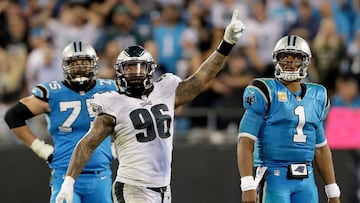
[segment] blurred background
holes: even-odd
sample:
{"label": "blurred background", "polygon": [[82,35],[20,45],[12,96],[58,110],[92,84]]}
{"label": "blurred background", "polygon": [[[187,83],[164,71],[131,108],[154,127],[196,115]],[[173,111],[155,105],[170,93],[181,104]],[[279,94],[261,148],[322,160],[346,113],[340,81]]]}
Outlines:
{"label": "blurred background", "polygon": [[[136,44],[141,45],[151,52],[159,66],[157,75],[170,72],[184,78],[192,74],[217,46],[222,38],[225,26],[229,23],[234,9],[239,9],[239,18],[243,21],[247,29],[240,41],[232,51],[223,70],[213,82],[192,103],[177,109],[176,114],[173,171],[173,203],[212,202],[240,202],[241,197],[236,159],[236,148],[238,124],[242,116],[242,96],[244,88],[254,77],[272,77],[274,71],[272,63],[272,50],[277,40],[288,34],[296,34],[306,39],[311,47],[313,56],[306,81],[322,84],[327,88],[332,104],[325,127],[329,144],[333,151],[337,179],[342,190],[342,202],[360,202],[360,127],[360,96],[359,92],[360,70],[360,0],[147,0],[0,0],[0,116],[3,117],[7,109],[21,98],[30,94],[32,87],[41,82],[63,79],[61,63],[61,52],[68,43],[75,40],[87,42],[95,48],[99,57],[99,67],[98,78],[114,78],[113,66],[120,51],[130,45]],[[50,190],[49,185],[50,171],[46,164],[16,139],[2,119],[0,123],[0,190],[1,202],[48,202]],[[28,122],[39,137],[51,143],[44,117],[38,116]],[[325,202],[322,182],[318,179],[319,190],[321,202]]]}

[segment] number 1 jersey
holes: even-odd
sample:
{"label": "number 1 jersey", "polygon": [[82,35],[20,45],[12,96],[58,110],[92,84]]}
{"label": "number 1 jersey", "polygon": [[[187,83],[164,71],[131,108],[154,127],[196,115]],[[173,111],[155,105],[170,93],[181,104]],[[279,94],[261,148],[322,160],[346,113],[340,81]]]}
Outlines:
{"label": "number 1 jersey", "polygon": [[319,84],[309,83],[301,83],[302,90],[297,94],[292,92],[277,79],[261,78],[253,81],[245,90],[243,100],[244,106],[246,110],[240,125],[240,136],[246,134],[251,138],[256,140],[254,154],[254,159],[255,165],[273,166],[280,165],[286,166],[292,163],[306,162],[311,163],[314,156],[315,147],[323,146],[326,142],[326,138],[324,133],[323,122],[325,120],[330,105],[325,88]]}

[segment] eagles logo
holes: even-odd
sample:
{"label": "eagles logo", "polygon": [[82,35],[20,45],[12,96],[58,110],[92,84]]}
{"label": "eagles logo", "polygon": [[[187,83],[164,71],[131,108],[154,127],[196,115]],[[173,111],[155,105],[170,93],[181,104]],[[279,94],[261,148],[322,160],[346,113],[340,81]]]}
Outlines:
{"label": "eagles logo", "polygon": [[255,96],[252,94],[251,94],[247,96],[246,99],[246,103],[247,103],[251,106],[255,101]]}
{"label": "eagles logo", "polygon": [[94,112],[98,114],[103,113],[103,111],[102,106],[101,106],[97,104],[91,103],[92,109]]}

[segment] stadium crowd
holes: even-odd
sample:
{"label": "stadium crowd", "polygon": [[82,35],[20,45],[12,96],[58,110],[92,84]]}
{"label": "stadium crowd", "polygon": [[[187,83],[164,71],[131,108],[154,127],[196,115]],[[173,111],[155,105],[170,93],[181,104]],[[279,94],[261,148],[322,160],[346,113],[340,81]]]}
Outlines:
{"label": "stadium crowd", "polygon": [[[274,71],[271,53],[276,40],[287,34],[296,34],[307,40],[311,45],[313,57],[307,80],[325,85],[330,95],[346,94],[347,88],[337,88],[337,84],[344,80],[355,80],[357,84],[360,79],[360,1],[350,0],[252,0],[160,0],[148,1],[128,0],[47,0],[6,0],[0,2],[0,20],[2,27],[0,33],[0,116],[22,96],[27,95],[34,85],[46,81],[62,79],[61,52],[68,43],[74,40],[82,40],[93,46],[99,54],[99,78],[114,78],[113,66],[117,56],[123,48],[133,44],[141,45],[151,52],[160,66],[158,72],[170,72],[184,78],[193,72],[221,40],[226,23],[230,20],[233,9],[238,8],[240,17],[247,25],[247,31],[230,55],[224,69],[206,90],[190,104],[177,110],[177,128],[179,133],[184,130],[210,128],[217,130],[229,129],[234,132],[242,115],[242,93],[247,84],[255,77],[272,77]],[[0,144],[18,143],[4,122],[0,122]],[[39,118],[33,125],[44,125],[43,118]],[[202,111],[203,108],[211,110],[212,114]],[[46,129],[38,133],[46,135]]]}

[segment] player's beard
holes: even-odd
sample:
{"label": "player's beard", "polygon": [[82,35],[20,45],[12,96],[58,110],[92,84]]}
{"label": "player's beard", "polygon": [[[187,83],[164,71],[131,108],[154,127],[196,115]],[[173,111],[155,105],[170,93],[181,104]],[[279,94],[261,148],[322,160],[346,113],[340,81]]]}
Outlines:
{"label": "player's beard", "polygon": [[151,94],[149,93],[153,90],[153,86],[151,86],[151,88],[146,89],[143,83],[138,83],[135,85],[136,84],[130,85],[126,88],[126,91],[127,95],[134,97],[140,98],[141,96]]}

